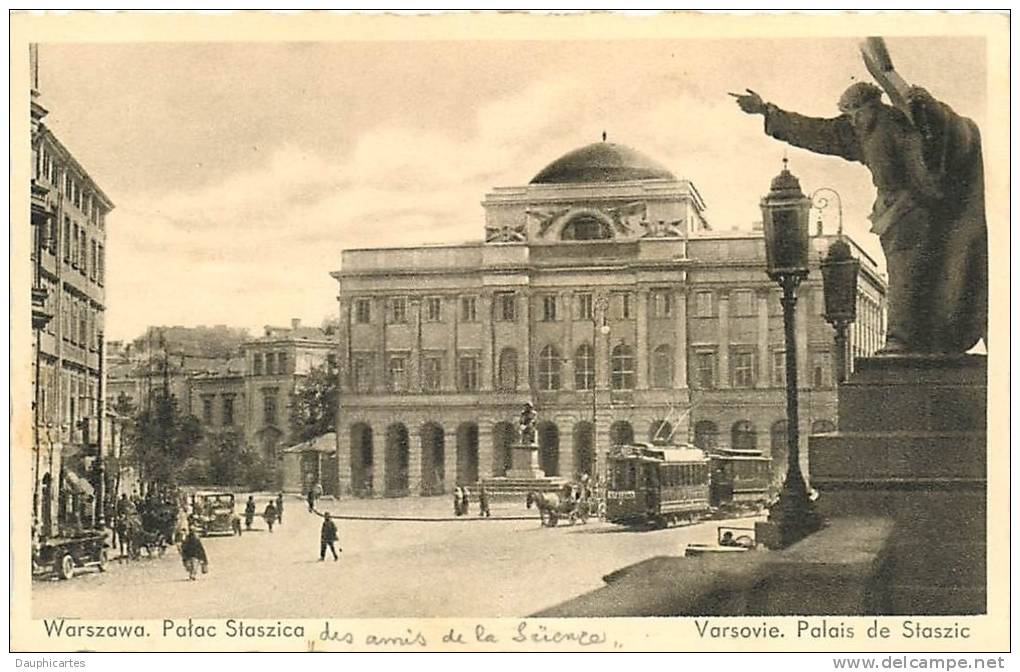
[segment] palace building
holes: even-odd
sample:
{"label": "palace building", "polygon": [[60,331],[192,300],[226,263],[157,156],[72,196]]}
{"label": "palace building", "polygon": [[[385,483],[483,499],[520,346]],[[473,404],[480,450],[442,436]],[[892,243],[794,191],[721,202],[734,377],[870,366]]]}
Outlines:
{"label": "palace building", "polygon": [[[773,455],[778,477],[785,469],[784,337],[779,288],[766,276],[763,232],[714,231],[704,216],[705,204],[693,183],[627,146],[603,142],[576,149],[551,163],[524,186],[496,188],[484,198],[484,240],[474,243],[420,247],[344,250],[335,279],[339,282],[341,391],[337,430],[340,490],[362,496],[435,494],[507,472],[521,406],[529,400],[537,407],[540,463],[546,474],[573,478],[599,469],[610,446],[624,442],[657,440],[690,441],[702,447],[755,448]],[[821,276],[817,266],[835,235],[813,235],[812,272],[799,290],[797,333],[803,444],[809,433],[834,430],[836,410],[833,329],[824,321]],[[860,264],[858,320],[851,333],[851,351],[857,355],[872,353],[882,344],[885,285],[873,260],[850,240]]]}

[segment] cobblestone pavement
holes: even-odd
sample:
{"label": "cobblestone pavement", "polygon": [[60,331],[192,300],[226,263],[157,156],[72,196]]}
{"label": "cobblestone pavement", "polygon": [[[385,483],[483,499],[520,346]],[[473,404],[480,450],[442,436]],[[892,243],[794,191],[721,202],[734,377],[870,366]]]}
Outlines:
{"label": "cobblestone pavement", "polygon": [[[687,543],[714,543],[718,521],[661,530],[637,531],[595,520],[583,525],[542,528],[536,518],[477,520],[477,501],[469,518],[415,522],[395,520],[339,520],[341,559],[318,562],[320,518],[310,513],[302,499],[286,499],[283,524],[270,533],[261,519],[256,519],[257,529],[240,537],[204,538],[211,572],[189,582],[176,549],[170,547],[164,557],[128,563],[112,562],[106,573],[83,569],[72,581],[42,580],[33,582],[33,614],[36,618],[67,617],[95,618],[358,617],[523,617],[603,585],[602,576],[627,565],[658,555],[681,555]],[[452,513],[452,497],[379,500],[320,501],[318,509],[340,515],[449,518]],[[493,515],[529,515],[523,503],[500,502],[493,506]]]}

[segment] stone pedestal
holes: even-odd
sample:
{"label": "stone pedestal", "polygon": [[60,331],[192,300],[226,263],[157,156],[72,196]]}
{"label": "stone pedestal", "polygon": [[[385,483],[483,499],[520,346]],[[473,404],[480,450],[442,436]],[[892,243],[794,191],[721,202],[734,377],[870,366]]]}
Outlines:
{"label": "stone pedestal", "polygon": [[540,467],[537,444],[515,444],[512,448],[512,468],[508,470],[506,477],[520,479],[531,479],[538,478],[540,479],[545,477],[544,471]]}
{"label": "stone pedestal", "polygon": [[809,440],[810,484],[820,492],[817,508],[829,520],[852,516],[888,516],[896,523],[886,555],[887,609],[892,614],[977,614],[986,612],[986,421],[987,365],[984,355],[956,356],[884,356],[857,360],[855,373],[838,389],[839,425],[836,433],[812,436]]}

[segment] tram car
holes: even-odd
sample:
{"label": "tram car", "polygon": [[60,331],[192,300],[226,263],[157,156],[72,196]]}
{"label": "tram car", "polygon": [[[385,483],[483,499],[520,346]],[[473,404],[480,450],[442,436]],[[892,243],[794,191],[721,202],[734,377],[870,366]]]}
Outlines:
{"label": "tram car", "polygon": [[757,450],[724,448],[717,449],[710,453],[712,468],[710,487],[710,502],[713,507],[724,510],[728,513],[761,512],[768,500],[771,481],[771,460]]}
{"label": "tram car", "polygon": [[770,460],[758,451],[748,450],[722,449],[708,453],[694,446],[662,446],[640,443],[615,447],[608,456],[608,480],[605,505],[606,519],[614,523],[632,526],[652,526],[660,528],[682,522],[691,522],[712,516],[724,516],[759,511],[766,505],[770,480]]}
{"label": "tram car", "polygon": [[609,480],[606,495],[606,517],[610,522],[627,525],[653,525],[659,527],[682,521],[693,521],[705,515],[710,509],[710,459],[703,451],[692,446],[654,446],[647,443],[614,447],[608,458]]}

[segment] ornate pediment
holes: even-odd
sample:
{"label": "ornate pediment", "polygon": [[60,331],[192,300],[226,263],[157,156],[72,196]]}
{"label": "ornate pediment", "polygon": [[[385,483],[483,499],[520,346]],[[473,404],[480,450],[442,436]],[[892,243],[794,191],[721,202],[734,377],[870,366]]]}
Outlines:
{"label": "ornate pediment", "polygon": [[548,240],[589,240],[621,238],[626,239],[640,237],[645,234],[641,224],[647,215],[647,205],[643,202],[634,202],[614,207],[576,206],[561,208],[535,208],[524,211],[529,224],[534,223],[537,228],[536,237]]}
{"label": "ornate pediment", "polygon": [[671,220],[669,221],[660,220],[653,222],[643,221],[641,224],[644,230],[641,237],[656,238],[682,237],[684,234],[683,228],[684,220]]}
{"label": "ornate pediment", "polygon": [[486,242],[525,242],[527,239],[527,228],[526,224],[518,224],[514,225],[510,225],[486,227]]}
{"label": "ornate pediment", "polygon": [[606,214],[612,219],[615,232],[625,237],[640,237],[643,233],[642,224],[647,218],[647,205],[643,202],[634,202],[606,210]]}
{"label": "ornate pediment", "polygon": [[529,222],[533,221],[537,223],[538,227],[538,237],[543,238],[552,226],[561,220],[563,216],[571,210],[570,208],[547,208],[545,209],[529,209],[525,211],[526,218]]}

